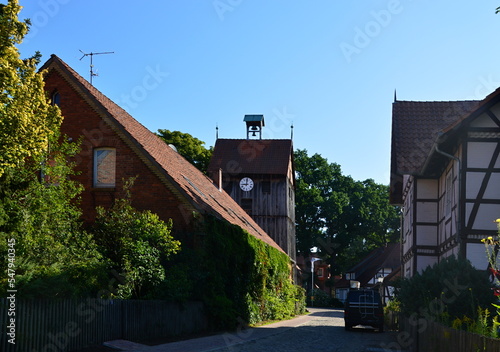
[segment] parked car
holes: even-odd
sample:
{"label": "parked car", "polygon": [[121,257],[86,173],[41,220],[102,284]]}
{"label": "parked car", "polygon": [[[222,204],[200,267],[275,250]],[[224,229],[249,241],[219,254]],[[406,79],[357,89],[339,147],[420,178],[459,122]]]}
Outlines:
{"label": "parked car", "polygon": [[349,330],[353,327],[359,325],[371,326],[377,329],[382,333],[384,329],[384,322],[383,307],[380,295],[377,291],[368,289],[352,289],[348,292],[345,304],[344,313],[345,329]]}

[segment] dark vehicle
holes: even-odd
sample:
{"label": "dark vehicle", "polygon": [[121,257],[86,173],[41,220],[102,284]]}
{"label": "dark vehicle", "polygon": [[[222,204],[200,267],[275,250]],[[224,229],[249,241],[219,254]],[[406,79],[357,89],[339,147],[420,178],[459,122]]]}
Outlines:
{"label": "dark vehicle", "polygon": [[366,289],[351,289],[348,293],[345,305],[344,313],[345,329],[348,330],[357,325],[371,326],[383,333],[384,325],[383,306],[381,300],[380,295],[377,291]]}

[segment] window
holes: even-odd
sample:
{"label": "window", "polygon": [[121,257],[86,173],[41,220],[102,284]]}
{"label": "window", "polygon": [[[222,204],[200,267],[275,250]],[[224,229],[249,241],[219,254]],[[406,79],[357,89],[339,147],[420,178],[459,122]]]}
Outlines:
{"label": "window", "polygon": [[321,278],[324,276],[324,268],[319,268],[318,271],[317,275],[320,279]]}
{"label": "window", "polygon": [[116,169],[116,150],[113,148],[100,148],[94,150],[94,187],[115,187]]}
{"label": "window", "polygon": [[60,106],[60,95],[57,91],[53,93],[52,98],[52,105],[55,105]]}
{"label": "window", "polygon": [[446,183],[445,188],[446,186],[445,201],[445,215],[450,217],[451,213],[452,206],[453,188],[453,174],[451,171],[447,174],[446,179]]}
{"label": "window", "polygon": [[252,213],[252,199],[250,198],[242,198],[241,201],[241,205],[242,209],[246,211],[247,213],[251,215]]}

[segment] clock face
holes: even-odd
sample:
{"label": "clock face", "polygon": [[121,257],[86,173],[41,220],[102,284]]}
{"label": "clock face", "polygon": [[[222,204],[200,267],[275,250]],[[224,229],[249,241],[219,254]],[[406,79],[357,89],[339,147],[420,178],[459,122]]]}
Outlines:
{"label": "clock face", "polygon": [[249,191],[253,189],[254,183],[252,179],[248,177],[245,177],[241,179],[240,184],[240,188],[244,191]]}

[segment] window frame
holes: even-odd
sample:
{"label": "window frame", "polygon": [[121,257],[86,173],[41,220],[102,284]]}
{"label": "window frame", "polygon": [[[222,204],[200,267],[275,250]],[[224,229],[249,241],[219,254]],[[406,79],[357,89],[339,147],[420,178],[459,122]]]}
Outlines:
{"label": "window frame", "polygon": [[446,218],[449,218],[451,215],[453,206],[454,180],[453,169],[450,169],[446,175],[445,178],[445,182],[444,213]]}
{"label": "window frame", "polygon": [[[116,185],[116,159],[117,155],[116,148],[108,147],[100,147],[98,148],[94,148],[93,153],[93,188],[114,188]],[[103,183],[105,182],[99,183],[98,181],[99,171],[100,165],[98,165],[98,156],[97,154],[101,151],[110,151],[114,152],[113,176],[113,183]]]}

